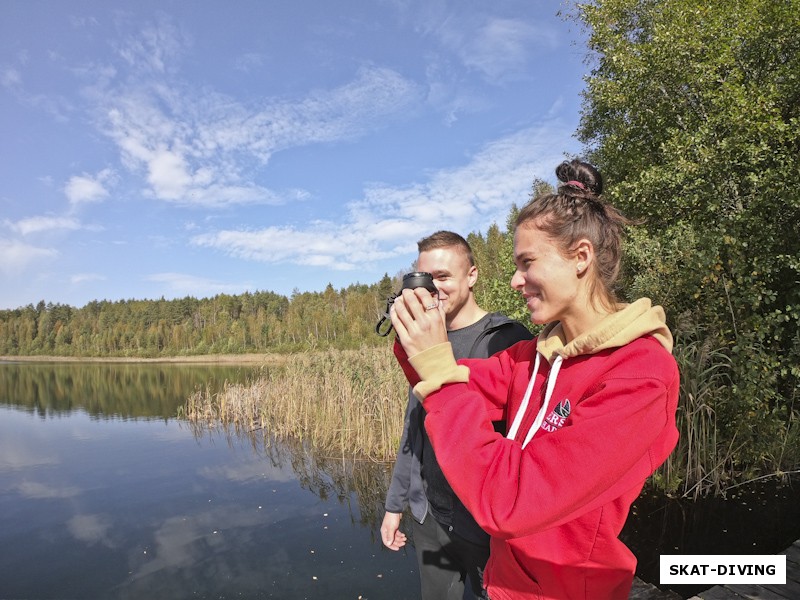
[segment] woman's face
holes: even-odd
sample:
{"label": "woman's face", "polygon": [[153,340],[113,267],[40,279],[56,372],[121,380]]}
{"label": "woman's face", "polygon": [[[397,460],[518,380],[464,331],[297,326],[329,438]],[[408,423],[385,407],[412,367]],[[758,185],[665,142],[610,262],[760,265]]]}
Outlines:
{"label": "woman's face", "polygon": [[542,324],[558,321],[565,321],[579,309],[580,280],[578,276],[579,258],[565,258],[550,238],[535,226],[530,223],[517,227],[514,236],[514,255],[516,270],[511,280],[511,287],[521,293],[525,299],[533,323]]}

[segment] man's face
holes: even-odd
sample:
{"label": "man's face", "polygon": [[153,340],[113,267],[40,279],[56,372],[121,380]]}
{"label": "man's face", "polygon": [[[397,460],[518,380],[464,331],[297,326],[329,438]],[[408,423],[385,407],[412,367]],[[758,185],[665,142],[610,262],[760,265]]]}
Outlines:
{"label": "man's face", "polygon": [[417,270],[432,273],[435,286],[439,291],[439,297],[444,307],[446,318],[448,322],[453,319],[466,304],[470,296],[470,291],[477,278],[477,269],[470,265],[466,255],[458,247],[448,247],[429,250],[420,253],[418,259]]}

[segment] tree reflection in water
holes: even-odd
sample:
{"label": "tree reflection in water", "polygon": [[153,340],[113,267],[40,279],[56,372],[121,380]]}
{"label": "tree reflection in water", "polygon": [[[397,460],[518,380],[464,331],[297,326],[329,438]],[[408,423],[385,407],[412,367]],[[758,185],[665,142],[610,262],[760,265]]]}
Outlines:
{"label": "tree reflection in water", "polygon": [[359,455],[336,455],[330,449],[314,447],[309,441],[290,437],[278,438],[265,430],[245,431],[239,426],[219,424],[212,426],[194,421],[186,421],[197,440],[222,434],[231,448],[246,440],[254,452],[268,460],[275,467],[290,465],[300,485],[324,501],[335,496],[340,503],[348,508],[352,523],[369,528],[374,542],[377,536],[384,513],[384,502],[391,478],[392,464],[373,460]]}

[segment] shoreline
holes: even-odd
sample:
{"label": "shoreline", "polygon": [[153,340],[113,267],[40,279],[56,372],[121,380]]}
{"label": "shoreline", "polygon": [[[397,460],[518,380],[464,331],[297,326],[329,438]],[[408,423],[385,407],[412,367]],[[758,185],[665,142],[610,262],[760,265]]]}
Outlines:
{"label": "shoreline", "polygon": [[202,355],[147,358],[141,357],[77,357],[36,355],[32,356],[0,356],[0,363],[29,362],[45,363],[52,362],[65,363],[69,362],[80,363],[178,363],[207,364],[262,364],[282,362],[286,360],[286,356],[278,354],[223,354],[219,355]]}

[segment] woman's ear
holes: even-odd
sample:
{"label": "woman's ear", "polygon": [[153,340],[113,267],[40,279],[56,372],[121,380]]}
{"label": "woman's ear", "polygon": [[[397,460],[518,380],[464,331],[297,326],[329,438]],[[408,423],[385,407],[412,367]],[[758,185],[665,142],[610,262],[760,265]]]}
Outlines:
{"label": "woman's ear", "polygon": [[594,251],[592,242],[587,239],[580,239],[575,248],[574,258],[576,262],[576,272],[579,276],[584,274],[590,266],[594,257]]}

